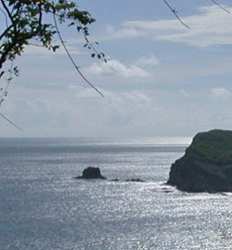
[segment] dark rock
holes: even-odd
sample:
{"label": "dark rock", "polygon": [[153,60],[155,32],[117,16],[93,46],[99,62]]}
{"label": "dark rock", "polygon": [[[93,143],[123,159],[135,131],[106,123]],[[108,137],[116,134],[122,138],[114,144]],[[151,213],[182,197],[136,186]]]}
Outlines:
{"label": "dark rock", "polygon": [[137,178],[133,178],[124,180],[124,181],[117,178],[113,179],[111,179],[111,181],[116,182],[120,182],[118,181],[125,182],[144,182],[144,180]]}
{"label": "dark rock", "polygon": [[106,179],[105,177],[101,175],[101,172],[99,168],[93,167],[89,167],[85,169],[84,169],[82,173],[82,176],[77,177],[75,178],[82,179]]}
{"label": "dark rock", "polygon": [[118,182],[121,181],[117,178],[110,180],[114,182]]}
{"label": "dark rock", "polygon": [[126,179],[126,182],[143,182],[145,181],[139,178],[132,178],[130,179]]}
{"label": "dark rock", "polygon": [[172,164],[167,184],[175,186],[180,190],[190,192],[208,192],[212,193],[217,192],[232,192],[232,131],[216,130],[210,130],[212,131],[197,134],[194,138],[192,144],[187,148],[184,156]]}

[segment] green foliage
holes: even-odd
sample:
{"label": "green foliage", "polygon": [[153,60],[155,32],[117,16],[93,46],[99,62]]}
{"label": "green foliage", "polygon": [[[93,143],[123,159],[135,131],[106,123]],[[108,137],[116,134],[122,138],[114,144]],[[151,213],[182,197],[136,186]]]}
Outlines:
{"label": "green foliage", "polygon": [[191,145],[187,150],[189,154],[193,153],[194,155],[198,155],[209,161],[215,162],[219,164],[222,163],[231,163],[232,161],[232,131],[215,130],[211,130],[211,131],[203,133],[200,133],[195,136]]}
{"label": "green foliage", "polygon": [[56,17],[60,24],[67,24],[68,27],[74,27],[78,32],[82,32],[86,39],[88,35],[88,25],[95,21],[87,11],[80,10],[76,2],[72,0],[58,0],[54,1],[50,0],[0,0],[1,13],[4,13],[6,22],[4,27],[0,35],[0,70],[8,60],[13,61],[17,56],[22,54],[26,45],[28,45],[32,39],[41,45],[55,52],[60,47],[54,43],[54,37],[57,32],[57,29],[52,21],[54,16]]}

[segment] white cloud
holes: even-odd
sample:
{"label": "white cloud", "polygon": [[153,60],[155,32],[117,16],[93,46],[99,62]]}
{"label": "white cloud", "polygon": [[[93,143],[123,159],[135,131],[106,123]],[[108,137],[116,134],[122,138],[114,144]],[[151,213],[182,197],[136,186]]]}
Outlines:
{"label": "white cloud", "polygon": [[[199,8],[199,14],[183,17],[184,21],[191,27],[190,31],[178,23],[177,19],[167,20],[160,20],[156,21],[152,20],[139,21],[141,20],[133,21],[129,21],[125,22],[117,29],[111,27],[111,30],[108,27],[109,39],[115,39],[138,38],[142,37],[147,38],[153,40],[160,40],[179,43],[184,43],[188,45],[200,47],[204,47],[212,45],[232,44],[232,20],[231,15],[224,12],[216,6],[208,6]],[[226,7],[230,11],[232,12],[232,8]]]}
{"label": "white cloud", "polygon": [[180,95],[184,97],[189,98],[190,96],[189,92],[184,89],[180,89],[179,91]]}
{"label": "white cloud", "polygon": [[217,87],[219,88],[213,88],[210,90],[210,94],[215,97],[226,98],[231,97],[231,93],[232,94],[230,90],[227,89],[222,87]]}
{"label": "white cloud", "polygon": [[159,65],[159,63],[160,63],[158,58],[156,56],[152,55],[148,57],[142,57],[137,60],[136,65],[143,67],[153,67]]}
{"label": "white cloud", "polygon": [[[19,126],[23,128],[24,132],[19,132],[3,120],[0,124],[0,136],[7,136],[82,136],[125,136],[184,135],[214,128],[231,128],[232,121],[231,108],[232,98],[228,98],[226,104],[209,98],[208,88],[201,91],[192,91],[188,88],[185,89],[192,98],[187,98],[178,91],[168,90],[142,90],[112,91],[104,89],[105,98],[99,97],[92,89],[69,85],[69,88],[36,89],[22,87],[15,85],[10,92],[9,98],[2,108],[2,112],[15,122]],[[219,95],[227,94],[228,89],[216,88],[211,91]]]}
{"label": "white cloud", "polygon": [[137,65],[127,65],[117,60],[112,60],[107,63],[95,63],[90,66],[87,70],[89,73],[97,75],[106,75],[115,76],[115,75],[120,77],[127,78],[136,77],[141,78],[145,78],[150,76],[149,72],[142,68]]}

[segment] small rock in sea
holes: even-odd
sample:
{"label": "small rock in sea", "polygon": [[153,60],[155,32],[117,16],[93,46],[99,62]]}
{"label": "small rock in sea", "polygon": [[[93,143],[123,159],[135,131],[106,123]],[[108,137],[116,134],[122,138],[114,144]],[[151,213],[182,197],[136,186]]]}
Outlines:
{"label": "small rock in sea", "polygon": [[107,178],[103,176],[102,177],[100,169],[95,167],[89,167],[85,169],[84,169],[82,173],[82,176],[76,177],[78,179],[103,179],[103,180]]}

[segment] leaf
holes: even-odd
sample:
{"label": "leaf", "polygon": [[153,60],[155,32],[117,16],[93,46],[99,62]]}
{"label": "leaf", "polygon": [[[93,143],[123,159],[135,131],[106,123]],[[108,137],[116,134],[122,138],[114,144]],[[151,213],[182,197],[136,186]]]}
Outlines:
{"label": "leaf", "polygon": [[70,27],[74,25],[76,23],[72,22],[68,25]]}
{"label": "leaf", "polygon": [[57,52],[56,51],[59,47],[59,45],[56,45],[52,47],[53,52]]}

